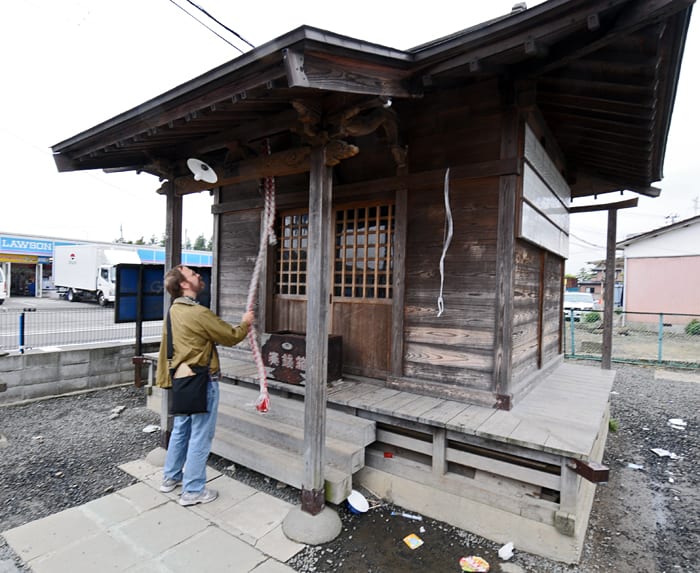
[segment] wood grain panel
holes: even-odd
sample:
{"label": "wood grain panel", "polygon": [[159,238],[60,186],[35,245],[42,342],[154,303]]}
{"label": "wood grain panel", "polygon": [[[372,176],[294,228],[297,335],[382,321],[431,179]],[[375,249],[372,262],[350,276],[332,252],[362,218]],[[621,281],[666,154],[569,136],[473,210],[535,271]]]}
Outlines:
{"label": "wood grain panel", "polygon": [[250,279],[252,275],[259,246],[260,220],[260,212],[255,210],[232,213],[227,213],[220,215],[219,233],[219,254],[217,259],[219,272],[217,297],[220,316],[237,322],[245,310]]}
{"label": "wood grain panel", "polygon": [[461,386],[487,389],[491,387],[490,375],[494,334],[494,309],[497,208],[497,178],[457,182],[450,185],[450,205],[454,221],[454,234],[445,258],[445,272],[443,290],[445,309],[442,317],[437,317],[437,300],[440,293],[439,263],[443,248],[445,211],[442,187],[434,189],[410,190],[409,199],[406,259],[406,285],[404,315],[404,376]]}
{"label": "wood grain panel", "polygon": [[383,303],[344,302],[340,300],[334,300],[332,305],[331,332],[342,336],[343,350],[343,368],[348,371],[368,376],[384,378],[388,375],[390,369],[391,327],[392,306],[390,301]]}
{"label": "wood grain panel", "polygon": [[275,331],[284,330],[289,330],[297,332],[306,332],[307,303],[305,299],[276,296],[273,299],[273,309],[271,323],[271,330]]}
{"label": "wood grain panel", "polygon": [[538,368],[539,344],[541,269],[541,249],[524,241],[518,240],[515,245],[514,292],[515,296],[514,306],[512,343],[513,353],[512,357],[514,385],[517,386],[517,379]]}

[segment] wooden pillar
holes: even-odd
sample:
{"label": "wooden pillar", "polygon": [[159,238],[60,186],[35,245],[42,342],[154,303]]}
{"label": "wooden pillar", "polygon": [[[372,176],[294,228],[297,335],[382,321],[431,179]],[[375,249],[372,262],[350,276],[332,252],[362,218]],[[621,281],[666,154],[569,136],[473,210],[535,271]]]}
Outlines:
{"label": "wooden pillar", "polygon": [[[496,309],[494,363],[494,389],[497,396],[497,408],[510,409],[512,366],[512,355],[514,272],[515,230],[516,207],[517,175],[507,175],[500,178],[499,188],[496,273]],[[517,109],[513,107],[504,115],[501,133],[501,159],[517,158],[519,153],[519,115]]]}
{"label": "wooden pillar", "polygon": [[611,370],[612,352],[612,340],[614,308],[614,294],[616,263],[616,238],[617,216],[617,209],[608,209],[606,257],[603,304],[604,305],[603,322],[603,333],[602,350],[601,369]]}
{"label": "wooden pillar", "polygon": [[447,471],[447,436],[445,428],[433,428],[432,461],[432,471],[437,476],[443,476]]}
{"label": "wooden pillar", "polygon": [[394,377],[403,377],[404,320],[405,274],[407,223],[407,188],[397,190],[395,201],[394,233],[393,284],[392,315],[391,371]]}
{"label": "wooden pillar", "polygon": [[[181,263],[182,247],[182,229],[183,197],[175,194],[175,187],[172,178],[168,183],[168,190],[166,196],[166,220],[165,261],[165,271]],[[166,309],[169,305],[169,301],[166,301]]]}
{"label": "wooden pillar", "polygon": [[332,169],[326,166],[326,147],[313,147],[311,154],[309,204],[307,284],[306,379],[304,425],[304,477],[301,496],[302,500],[301,510],[312,515],[317,515],[325,507],[324,474],[324,454],[326,419],[328,332],[328,313],[330,290],[330,273],[332,225],[331,217],[332,185]]}
{"label": "wooden pillar", "polygon": [[[222,215],[218,211],[213,215],[212,242],[212,266],[211,273],[210,296],[211,310],[219,314],[219,284],[220,279],[219,274],[219,253],[221,243],[219,239],[221,220]],[[214,205],[219,205],[221,202],[221,187],[217,187],[214,191]]]}
{"label": "wooden pillar", "polygon": [[559,510],[555,512],[554,526],[561,533],[568,536],[574,536],[575,532],[578,495],[579,478],[575,471],[569,467],[567,459],[562,459],[561,466],[561,476],[560,497]]}
{"label": "wooden pillar", "polygon": [[[183,199],[175,193],[174,177],[171,176],[167,184],[166,202],[165,249],[165,272],[181,263],[182,221]],[[173,416],[169,414],[170,409],[171,395],[170,391],[161,391],[161,426],[164,430],[161,434],[161,447],[167,449],[173,426]],[[164,317],[168,311],[170,306],[170,296],[164,291]]]}

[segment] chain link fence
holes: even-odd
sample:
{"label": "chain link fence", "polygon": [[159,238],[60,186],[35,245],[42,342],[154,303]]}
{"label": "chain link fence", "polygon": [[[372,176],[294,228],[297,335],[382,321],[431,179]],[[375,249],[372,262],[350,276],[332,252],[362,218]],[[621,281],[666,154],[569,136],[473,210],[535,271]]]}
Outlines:
{"label": "chain link fence", "polygon": [[[115,308],[84,308],[74,309],[48,310],[32,308],[18,309],[0,309],[0,352],[22,352],[32,349],[42,349],[100,343],[111,343],[136,342],[136,326],[135,322],[115,324]],[[159,341],[162,331],[162,321],[142,322],[142,342]]]}
{"label": "chain link fence", "polygon": [[[660,313],[627,312],[616,309],[613,320],[612,351],[612,360],[616,362],[663,365],[685,368],[700,369],[700,315]],[[592,311],[575,318],[572,314],[565,314],[563,341],[565,356],[571,358],[600,360],[602,355],[603,333],[603,314],[599,311]]]}

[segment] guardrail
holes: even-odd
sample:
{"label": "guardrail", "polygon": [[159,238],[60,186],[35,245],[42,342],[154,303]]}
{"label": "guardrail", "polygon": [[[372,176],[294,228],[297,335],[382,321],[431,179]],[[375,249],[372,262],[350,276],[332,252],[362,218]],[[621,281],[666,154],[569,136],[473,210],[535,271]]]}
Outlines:
{"label": "guardrail", "polygon": [[[612,361],[645,364],[665,365],[683,368],[700,368],[700,315],[667,313],[630,312],[615,310],[613,321]],[[602,311],[592,311],[575,318],[573,312],[565,314],[563,341],[565,356],[570,358],[600,360],[602,353],[603,317]]]}
{"label": "guardrail", "polygon": [[[87,344],[117,342],[136,342],[136,326],[134,322],[114,324],[114,308],[98,308],[49,310],[32,308],[16,309],[0,309],[0,351],[11,352],[18,351],[22,353],[29,349],[67,347]],[[142,342],[159,340],[162,332],[162,320],[142,322]]]}

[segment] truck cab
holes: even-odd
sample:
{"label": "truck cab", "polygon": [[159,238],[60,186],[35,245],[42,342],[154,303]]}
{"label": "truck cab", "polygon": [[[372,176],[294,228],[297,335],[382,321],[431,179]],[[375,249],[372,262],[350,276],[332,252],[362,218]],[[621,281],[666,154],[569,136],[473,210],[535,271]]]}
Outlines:
{"label": "truck cab", "polygon": [[114,302],[115,298],[116,267],[112,266],[102,265],[100,268],[100,272],[97,278],[96,291],[96,298],[100,306],[104,306],[109,302]]}

